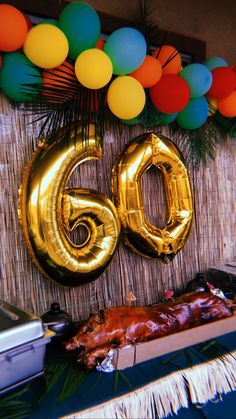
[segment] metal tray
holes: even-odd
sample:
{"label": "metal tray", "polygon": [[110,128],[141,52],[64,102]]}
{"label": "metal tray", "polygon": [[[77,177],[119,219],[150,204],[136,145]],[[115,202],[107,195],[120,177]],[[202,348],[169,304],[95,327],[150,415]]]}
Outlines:
{"label": "metal tray", "polygon": [[44,335],[44,330],[42,321],[40,318],[26,312],[4,301],[0,300],[0,354],[1,354],[14,348],[27,343],[43,337]]}
{"label": "metal tray", "polygon": [[4,352],[0,353],[0,394],[4,393],[14,388],[23,384],[28,381],[38,377],[44,373],[44,362],[46,346],[54,335],[54,331],[46,330],[44,336],[26,344],[17,347]]}

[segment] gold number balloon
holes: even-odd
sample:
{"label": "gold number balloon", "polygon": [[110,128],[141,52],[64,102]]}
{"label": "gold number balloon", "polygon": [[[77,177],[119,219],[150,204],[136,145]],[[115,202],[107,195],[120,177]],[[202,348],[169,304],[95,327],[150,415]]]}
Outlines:
{"label": "gold number balloon", "polygon": [[[92,123],[87,127],[88,137],[83,141],[81,132],[76,136],[72,133],[66,145],[62,145],[57,141],[51,144],[41,143],[26,168],[19,192],[19,218],[27,247],[33,260],[39,269],[48,277],[66,286],[77,286],[93,280],[100,276],[110,262],[118,245],[120,226],[116,210],[113,203],[106,197],[96,191],[80,188],[66,189],[66,182],[77,165],[92,159],[100,159],[102,156],[101,139],[95,135],[95,128]],[[80,226],[86,227],[87,233],[86,240],[81,244],[76,244],[69,238],[69,232]]]}
{"label": "gold number balloon", "polygon": [[[125,237],[125,243],[135,251],[143,256],[152,257],[159,257],[164,260],[172,260],[175,255],[184,245],[189,235],[192,223],[193,209],[193,203],[190,182],[186,167],[180,152],[172,141],[161,135],[156,135],[153,133],[149,133],[140,136],[131,141],[123,151],[119,159],[113,169],[113,199],[117,208],[121,223],[124,229]],[[149,169],[151,165],[155,165],[163,174],[168,208],[169,220],[164,228],[160,229],[150,224],[145,216],[141,185],[142,176]]]}

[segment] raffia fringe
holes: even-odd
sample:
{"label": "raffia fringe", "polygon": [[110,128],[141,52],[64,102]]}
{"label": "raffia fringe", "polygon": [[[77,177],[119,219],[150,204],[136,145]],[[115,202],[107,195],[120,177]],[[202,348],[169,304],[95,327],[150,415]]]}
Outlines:
{"label": "raffia fringe", "polygon": [[166,377],[153,382],[137,390],[99,405],[62,418],[67,419],[148,419],[156,417],[163,418],[170,414],[177,413],[180,408],[189,406],[189,400],[195,404],[203,404],[221,394],[225,394],[236,389],[236,352],[232,353],[196,366],[171,374]]}

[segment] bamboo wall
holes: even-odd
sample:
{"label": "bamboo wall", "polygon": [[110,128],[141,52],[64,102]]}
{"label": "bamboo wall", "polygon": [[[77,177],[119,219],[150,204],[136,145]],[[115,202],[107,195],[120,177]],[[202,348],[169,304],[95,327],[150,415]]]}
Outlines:
{"label": "bamboo wall", "polygon": [[[17,195],[23,169],[37,145],[39,126],[30,124],[30,116],[26,116],[23,107],[17,111],[2,95],[0,99],[1,177],[0,241],[1,249],[1,268],[0,297],[26,310],[40,315],[48,309],[52,301],[58,301],[64,309],[70,312],[75,319],[84,318],[98,309],[127,303],[126,297],[131,292],[137,297],[136,303],[143,305],[157,302],[162,299],[164,289],[182,290],[187,282],[199,271],[205,271],[208,267],[220,262],[233,260],[236,255],[236,219],[235,215],[236,195],[236,176],[235,163],[236,153],[235,140],[231,139],[218,148],[216,160],[210,166],[190,171],[195,203],[195,216],[191,234],[186,244],[170,264],[166,265],[158,259],[148,260],[131,251],[121,243],[113,261],[103,275],[94,283],[75,288],[65,288],[44,278],[33,264],[23,244],[23,240],[17,216]],[[117,122],[111,126],[107,125],[104,141],[104,156],[101,161],[85,163],[77,169],[70,181],[71,185],[94,188],[111,198],[111,169],[118,154],[129,140],[145,132],[145,128],[123,126]],[[143,179],[143,193],[147,215],[150,221],[159,227],[165,224],[165,200],[161,176],[158,171],[151,168]],[[179,138],[172,138],[177,144]],[[168,136],[163,128],[162,133]]]}

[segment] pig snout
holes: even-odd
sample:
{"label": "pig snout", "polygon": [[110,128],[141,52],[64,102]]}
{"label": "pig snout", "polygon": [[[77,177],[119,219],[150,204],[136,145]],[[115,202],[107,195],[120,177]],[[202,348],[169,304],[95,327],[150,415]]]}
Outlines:
{"label": "pig snout", "polygon": [[71,350],[75,350],[77,348],[77,344],[74,342],[65,342],[65,345],[64,343],[66,350],[70,351]]}
{"label": "pig snout", "polygon": [[68,341],[64,342],[64,346],[67,351],[73,351],[75,350],[79,352],[80,350],[80,352],[84,352],[85,348],[82,344],[81,346],[80,344],[76,338],[73,338]]}

